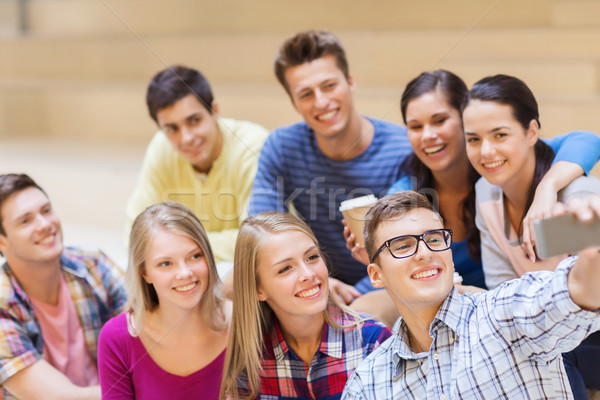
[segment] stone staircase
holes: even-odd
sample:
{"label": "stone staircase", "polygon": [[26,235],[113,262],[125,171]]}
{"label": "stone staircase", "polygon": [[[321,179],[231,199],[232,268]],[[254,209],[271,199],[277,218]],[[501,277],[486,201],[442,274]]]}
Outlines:
{"label": "stone staircase", "polygon": [[278,0],[223,0],[218,2],[181,0],[27,0],[27,32],[20,32],[16,0],[0,0],[0,171],[21,170],[41,178],[73,231],[79,226],[112,233],[102,236],[101,242],[115,248],[119,247],[105,238],[118,236],[114,243],[123,244],[121,232],[124,204],[133,186],[144,147],[156,128],[147,114],[144,99],[146,84],[155,72],[176,62],[202,70],[211,82],[223,115],[258,122],[269,128],[299,120],[272,72],[272,61],[280,43],[300,29],[327,28],[339,34],[347,50],[352,73],[357,83],[356,102],[362,113],[401,123],[398,101],[405,83],[424,70],[446,68],[462,76],[469,85],[487,74],[506,73],[518,76],[529,84],[540,102],[543,135],[550,137],[570,130],[583,129],[600,133],[600,11],[600,1],[592,0],[423,0],[373,1],[341,0],[291,2]]}

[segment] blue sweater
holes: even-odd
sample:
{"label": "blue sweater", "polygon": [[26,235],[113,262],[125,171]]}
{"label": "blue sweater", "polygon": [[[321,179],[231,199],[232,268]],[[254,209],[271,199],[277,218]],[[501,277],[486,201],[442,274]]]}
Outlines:
{"label": "blue sweater", "polygon": [[314,232],[324,253],[328,258],[332,276],[350,284],[354,284],[366,275],[366,266],[354,260],[345,245],[341,212],[338,205],[344,200],[369,194],[379,197],[383,196],[391,185],[401,176],[400,165],[405,156],[412,151],[406,135],[406,130],[399,125],[369,118],[375,129],[372,142],[364,152],[353,159],[341,161],[333,160],[324,155],[318,147],[312,130],[303,122],[275,129],[266,140],[260,155],[258,170],[250,197],[249,214],[254,215],[266,211],[289,211],[291,202],[299,216],[305,220]]}

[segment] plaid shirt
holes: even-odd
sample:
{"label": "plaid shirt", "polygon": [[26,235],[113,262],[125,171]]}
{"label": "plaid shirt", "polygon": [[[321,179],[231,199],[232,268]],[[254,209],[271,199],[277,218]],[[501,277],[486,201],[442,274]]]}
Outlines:
{"label": "plaid shirt", "polygon": [[[126,302],[126,295],[122,282],[122,271],[104,253],[87,251],[66,247],[61,257],[63,275],[78,314],[87,348],[93,360],[97,360],[97,342],[100,329],[106,321],[120,312]],[[43,341],[40,326],[34,314],[32,303],[5,262],[0,273],[0,383],[4,381],[26,367],[43,358]],[[15,398],[4,390],[4,399]]]}
{"label": "plaid shirt", "polygon": [[430,334],[433,339],[430,351],[416,354],[409,348],[406,324],[400,318],[396,324],[393,336],[369,356],[348,381],[342,399],[573,399],[560,353],[574,349],[590,332],[600,329],[599,313],[582,310],[571,301],[567,287],[567,275],[574,262],[574,257],[562,261],[555,273],[543,271],[526,274],[520,279],[510,281],[491,291],[472,295],[461,295],[454,289],[441,306],[430,327]]}
{"label": "plaid shirt", "polygon": [[[277,399],[339,399],[348,378],[361,361],[391,335],[391,331],[381,323],[371,320],[367,320],[358,328],[339,329],[325,323],[322,334],[321,345],[308,367],[287,344],[277,323],[273,329],[264,338],[265,347],[263,357],[261,379],[261,393],[259,398],[264,400]],[[328,311],[333,321],[342,326],[352,325],[354,319],[335,306],[330,305]]]}

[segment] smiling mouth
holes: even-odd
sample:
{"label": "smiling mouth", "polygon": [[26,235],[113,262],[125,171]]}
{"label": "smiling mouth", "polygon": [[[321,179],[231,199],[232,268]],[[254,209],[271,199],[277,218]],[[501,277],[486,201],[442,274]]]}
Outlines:
{"label": "smiling mouth", "polygon": [[422,150],[426,153],[424,154],[431,155],[436,154],[440,152],[444,149],[445,149],[446,145],[443,144],[438,146],[432,146],[424,149]]}
{"label": "smiling mouth", "polygon": [[500,160],[502,161],[497,161],[486,163],[482,163],[483,167],[489,169],[493,169],[498,167],[502,165],[507,161],[505,160]]}
{"label": "smiling mouth", "polygon": [[430,277],[438,274],[441,273],[441,269],[437,268],[433,268],[435,269],[432,269],[415,274],[410,277],[413,279],[422,279]]}
{"label": "smiling mouth", "polygon": [[304,298],[312,297],[316,295],[320,291],[321,285],[317,285],[311,288],[300,292],[296,294],[297,297]]}
{"label": "smiling mouth", "polygon": [[184,286],[175,287],[174,290],[178,292],[184,292],[189,291],[197,286],[197,282],[194,282]]}
{"label": "smiling mouth", "polygon": [[323,122],[327,121],[331,119],[336,115],[338,111],[336,110],[332,110],[332,111],[316,116],[316,119],[322,122]]}
{"label": "smiling mouth", "polygon": [[40,240],[37,241],[37,244],[40,245],[47,245],[53,243],[54,239],[55,241],[56,233],[53,233],[49,235]]}

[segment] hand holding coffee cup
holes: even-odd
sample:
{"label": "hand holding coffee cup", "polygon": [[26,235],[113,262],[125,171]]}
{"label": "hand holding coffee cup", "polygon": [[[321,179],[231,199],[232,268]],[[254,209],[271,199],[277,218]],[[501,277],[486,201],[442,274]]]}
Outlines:
{"label": "hand holding coffee cup", "polygon": [[355,243],[363,247],[364,247],[363,229],[364,225],[364,217],[366,213],[373,204],[376,203],[377,199],[374,195],[368,195],[343,201],[340,205],[339,210],[341,211],[347,226],[355,238]]}

